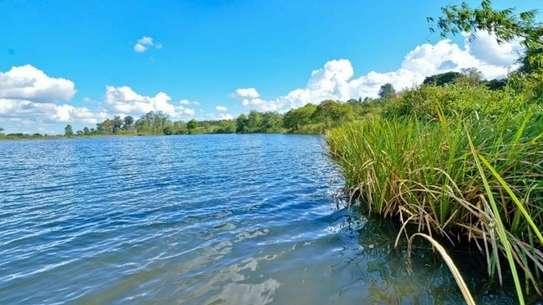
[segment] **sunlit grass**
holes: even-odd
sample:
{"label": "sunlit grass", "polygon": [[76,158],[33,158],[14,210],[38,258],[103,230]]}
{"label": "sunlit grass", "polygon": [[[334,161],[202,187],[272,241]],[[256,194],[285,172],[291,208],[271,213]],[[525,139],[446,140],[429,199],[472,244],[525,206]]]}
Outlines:
{"label": "sunlit grass", "polygon": [[[501,282],[503,262],[509,266],[519,295],[519,302],[524,303],[521,286],[525,291],[541,293],[543,265],[543,238],[541,232],[543,225],[543,120],[540,106],[536,104],[519,105],[517,99],[501,108],[494,106],[491,112],[482,111],[482,105],[465,112],[445,113],[439,105],[416,113],[371,118],[328,131],[327,137],[332,157],[342,166],[350,191],[370,213],[398,219],[403,223],[402,230],[408,229],[447,239],[456,243],[465,241],[478,247],[487,261],[489,274]],[[427,117],[421,117],[420,113],[429,113]],[[507,261],[499,262],[504,256]]]}

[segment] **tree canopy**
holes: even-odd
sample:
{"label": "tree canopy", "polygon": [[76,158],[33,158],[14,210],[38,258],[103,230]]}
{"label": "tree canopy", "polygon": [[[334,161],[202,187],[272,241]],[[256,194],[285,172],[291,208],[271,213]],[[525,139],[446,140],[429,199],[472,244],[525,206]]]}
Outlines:
{"label": "tree canopy", "polygon": [[381,86],[378,95],[379,93],[379,97],[383,98],[387,98],[394,97],[396,94],[396,92],[392,84],[388,83]]}
{"label": "tree canopy", "polygon": [[442,8],[442,15],[436,19],[432,17],[427,18],[430,23],[430,31],[438,31],[444,37],[461,33],[469,33],[473,34],[479,31],[484,31],[495,34],[499,43],[520,38],[521,42],[526,49],[526,52],[521,60],[523,65],[520,72],[530,73],[543,70],[543,26],[536,21],[536,10],[532,10],[516,13],[514,9],[510,8],[499,10],[493,8],[491,0],[482,0],[480,7],[472,8],[466,1],[459,5],[449,5]]}

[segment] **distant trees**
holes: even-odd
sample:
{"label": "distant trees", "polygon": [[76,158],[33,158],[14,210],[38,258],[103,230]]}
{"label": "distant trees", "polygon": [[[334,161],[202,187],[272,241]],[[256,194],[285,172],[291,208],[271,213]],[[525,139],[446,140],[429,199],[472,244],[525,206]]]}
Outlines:
{"label": "distant trees", "polygon": [[119,117],[121,116],[115,116],[112,122],[112,130],[114,134],[118,134],[121,129],[123,125],[123,120]]}
{"label": "distant trees", "polygon": [[306,104],[305,106],[291,110],[286,113],[283,118],[283,127],[292,130],[299,130],[302,126],[307,125],[312,123],[312,116],[315,111],[317,106],[313,104]]}
{"label": "distant trees", "polygon": [[380,98],[390,98],[395,96],[396,94],[396,92],[392,84],[388,83],[383,85],[382,85],[380,89],[378,94]]}
{"label": "distant trees", "polygon": [[98,134],[113,134],[113,121],[109,119],[107,119],[102,122],[97,124],[97,125],[96,129]]}
{"label": "distant trees", "polygon": [[169,119],[168,115],[162,112],[154,112],[152,111],[145,114],[139,119],[135,123],[136,128],[138,134],[162,134],[165,128],[172,125],[172,123]]}
{"label": "distant trees", "polygon": [[174,134],[173,128],[169,126],[166,126],[163,130],[162,134],[163,133],[165,135],[170,135]]}
{"label": "distant trees", "polygon": [[458,78],[462,77],[462,74],[458,72],[450,71],[451,72],[447,72],[430,76],[425,78],[423,84],[430,85],[443,86],[447,84],[454,83]]}
{"label": "distant trees", "polygon": [[332,100],[325,100],[318,105],[315,110],[311,118],[315,122],[319,122],[324,124],[326,128],[332,127],[337,125],[341,122],[346,122],[354,120],[354,113],[352,107],[348,104]]}
{"label": "distant trees", "polygon": [[66,138],[67,137],[72,137],[74,134],[72,126],[69,124],[67,125],[66,125],[64,134]]}
{"label": "distant trees", "polygon": [[268,132],[276,132],[281,130],[283,123],[283,116],[277,113],[273,112],[263,112],[251,111],[248,116],[241,114],[236,120],[235,127],[235,131],[239,133],[245,133]]}
{"label": "distant trees", "polygon": [[193,132],[193,130],[197,128],[198,126],[198,122],[194,119],[193,119],[189,121],[186,126],[189,134]]}
{"label": "distant trees", "polygon": [[[166,135],[216,133],[263,133],[284,132],[307,133],[322,133],[324,130],[338,126],[346,122],[360,120],[368,116],[378,116],[388,108],[383,106],[396,103],[405,93],[397,94],[392,84],[384,84],[380,89],[378,98],[366,98],[351,99],[345,102],[334,100],[325,100],[316,105],[309,103],[301,107],[290,110],[284,114],[273,112],[265,112],[251,111],[247,114],[240,114],[236,119],[218,120],[200,120],[192,119],[187,122],[181,121],[172,121],[167,114],[160,112],[149,112],[136,119],[131,116],[116,116],[111,119],[106,119],[96,125],[96,129],[86,127],[76,133],[79,136],[104,135]],[[450,72],[428,77],[423,85],[443,85],[458,79],[466,78],[473,79],[473,85],[479,85],[480,75],[477,70],[464,70],[464,74],[456,72]],[[500,83],[496,81],[492,86],[500,86]]]}
{"label": "distant trees", "polygon": [[507,84],[508,81],[507,78],[490,80],[488,81],[483,79],[483,75],[478,69],[474,68],[467,68],[469,69],[464,69],[460,72],[451,71],[430,76],[425,78],[423,84],[426,85],[445,86],[459,82],[464,82],[473,85],[482,84],[492,90],[498,90],[504,88]]}
{"label": "distant trees", "polygon": [[123,129],[127,131],[132,129],[134,122],[134,118],[132,116],[128,115],[124,117],[123,122]]}
{"label": "distant trees", "polygon": [[221,120],[223,121],[219,121],[219,125],[217,129],[215,129],[215,132],[218,133],[235,133],[236,131],[236,122],[232,120]]}

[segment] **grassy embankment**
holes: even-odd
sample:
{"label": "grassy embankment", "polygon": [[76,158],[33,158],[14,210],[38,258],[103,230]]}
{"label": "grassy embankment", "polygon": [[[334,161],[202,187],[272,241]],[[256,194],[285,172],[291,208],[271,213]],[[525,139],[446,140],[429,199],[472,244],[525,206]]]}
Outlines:
{"label": "grassy embankment", "polygon": [[507,267],[513,276],[518,295],[522,299],[521,286],[530,294],[541,294],[543,281],[543,155],[543,81],[542,77],[511,78],[507,86],[500,90],[490,90],[486,87],[462,81],[446,86],[425,86],[407,91],[383,104],[381,114],[331,130],[327,135],[331,155],[342,167],[349,189],[369,214],[400,220],[404,232],[423,232],[442,239],[444,246],[476,246],[487,261],[489,275],[501,281],[502,271]]}

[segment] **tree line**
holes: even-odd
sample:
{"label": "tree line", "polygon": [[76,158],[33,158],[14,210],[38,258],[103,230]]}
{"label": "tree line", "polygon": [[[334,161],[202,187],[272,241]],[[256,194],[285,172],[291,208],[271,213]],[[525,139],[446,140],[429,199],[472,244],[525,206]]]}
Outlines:
{"label": "tree line", "polygon": [[[166,114],[162,112],[149,112],[136,119],[132,116],[128,115],[124,117],[118,116],[108,118],[92,127],[85,127],[76,131],[71,124],[66,125],[64,132],[64,137],[82,137],[112,135],[176,135],[199,134],[240,133],[292,133],[319,134],[328,129],[336,127],[343,123],[358,120],[369,115],[376,115],[382,112],[387,101],[395,99],[399,94],[391,84],[387,83],[380,87],[378,98],[352,99],[346,101],[330,100],[325,100],[317,104],[307,104],[301,107],[293,109],[285,113],[252,111],[247,114],[241,114],[236,119],[174,121]],[[507,79],[487,81],[483,80],[480,72],[474,69],[467,69],[460,72],[449,72],[428,77],[424,81],[423,86],[446,86],[461,81],[484,85],[491,89],[496,90],[502,88],[507,83]],[[37,133],[33,134],[14,133],[4,134],[0,127],[0,138],[39,138],[48,136]]]}
{"label": "tree line", "polygon": [[109,118],[99,123],[94,127],[88,127],[75,131],[70,124],[66,125],[64,135],[68,137],[110,135],[171,135],[194,134],[225,133],[320,133],[329,128],[334,127],[343,122],[351,121],[371,111],[379,103],[396,95],[396,91],[391,84],[386,84],[381,87],[378,99],[352,99],[347,101],[325,100],[318,105],[310,104],[291,110],[283,114],[276,112],[264,112],[252,111],[247,114],[241,114],[236,119],[224,120],[204,120],[174,121],[170,119],[168,115],[162,112],[149,112],[137,119],[131,116]]}

